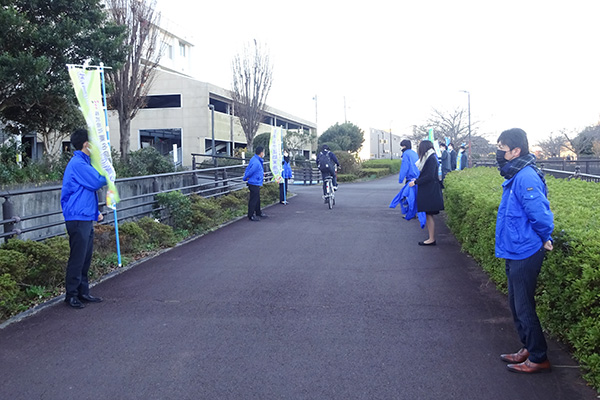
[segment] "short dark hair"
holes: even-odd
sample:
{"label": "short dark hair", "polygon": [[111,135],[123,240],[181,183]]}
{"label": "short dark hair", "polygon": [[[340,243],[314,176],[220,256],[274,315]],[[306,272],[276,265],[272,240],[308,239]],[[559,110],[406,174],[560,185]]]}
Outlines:
{"label": "short dark hair", "polygon": [[255,154],[257,155],[261,154],[264,150],[265,149],[261,146],[258,146],[255,150]]}
{"label": "short dark hair", "polygon": [[410,140],[405,139],[400,142],[400,146],[402,147],[406,147],[407,149],[411,149],[412,147]]}
{"label": "short dark hair", "polygon": [[71,143],[75,149],[76,150],[82,150],[83,146],[86,141],[89,141],[88,135],[88,131],[85,129],[77,129],[72,133],[71,138]]}
{"label": "short dark hair", "polygon": [[447,148],[447,145],[445,143],[441,142],[440,141],[439,146],[442,147]]}
{"label": "short dark hair", "polygon": [[498,138],[497,142],[508,146],[510,150],[517,148],[521,148],[521,156],[529,154],[529,151],[527,135],[525,131],[519,128],[515,128],[503,131]]}
{"label": "short dark hair", "polygon": [[326,144],[325,143],[322,147],[322,151],[330,150],[330,147]]}
{"label": "short dark hair", "polygon": [[419,145],[418,150],[418,155],[420,159],[424,157],[425,155],[429,150],[434,148],[433,144],[431,141],[427,140],[423,140]]}

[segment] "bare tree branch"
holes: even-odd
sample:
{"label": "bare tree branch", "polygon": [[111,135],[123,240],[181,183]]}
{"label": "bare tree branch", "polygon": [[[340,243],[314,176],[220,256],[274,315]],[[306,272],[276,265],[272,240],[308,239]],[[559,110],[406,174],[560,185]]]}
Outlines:
{"label": "bare tree branch", "polygon": [[232,85],[232,97],[234,104],[234,108],[246,137],[249,151],[253,149],[253,141],[259,126],[263,119],[266,105],[266,100],[272,84],[272,68],[269,58],[268,53],[263,51],[255,39],[254,42],[254,50],[252,54],[249,46],[245,46],[243,52],[234,57],[232,65],[233,78]]}
{"label": "bare tree branch", "polygon": [[165,45],[159,28],[160,14],[155,11],[156,0],[107,0],[109,8],[109,13],[114,22],[128,28],[128,36],[123,44],[129,50],[127,59],[122,68],[109,71],[108,76],[114,88],[109,103],[118,112],[120,129],[120,148],[121,158],[126,160],[130,149],[130,125],[140,109],[145,106],[146,97],[152,85],[155,78],[156,69],[164,52]]}

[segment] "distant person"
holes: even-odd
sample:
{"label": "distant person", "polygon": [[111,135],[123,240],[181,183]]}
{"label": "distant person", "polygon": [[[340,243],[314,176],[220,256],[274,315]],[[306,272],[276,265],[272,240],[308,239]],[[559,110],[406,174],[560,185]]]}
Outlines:
{"label": "distant person", "polygon": [[457,157],[457,165],[456,169],[459,170],[463,170],[467,168],[468,168],[468,158],[465,145],[461,145]]}
{"label": "distant person", "polygon": [[326,190],[326,185],[325,178],[332,175],[332,181],[333,189],[336,190],[338,189],[336,173],[336,167],[340,165],[338,160],[334,153],[330,151],[329,145],[323,145],[321,152],[317,155],[316,162],[318,168],[322,174],[323,186],[323,196],[327,195]]}
{"label": "distant person", "polygon": [[248,212],[247,216],[250,221],[260,221],[260,218],[268,218],[261,210],[260,195],[260,190],[263,184],[264,178],[264,170],[263,166],[264,160],[264,149],[261,145],[255,148],[255,155],[250,160],[243,177],[243,181],[246,181],[249,191]]}
{"label": "distant person", "polygon": [[444,207],[441,186],[438,175],[438,161],[432,141],[424,140],[419,145],[418,151],[419,159],[417,163],[417,167],[420,173],[418,178],[409,182],[409,186],[413,187],[416,185],[418,189],[416,197],[417,209],[418,212],[425,212],[426,216],[426,225],[429,237],[424,241],[417,243],[421,246],[436,246],[434,215],[438,214]]}
{"label": "distant person", "polygon": [[450,156],[450,166],[452,171],[456,170],[457,168],[457,154],[454,148],[454,147],[453,143],[449,143],[448,147],[448,151]]}
{"label": "distant person", "polygon": [[103,216],[98,209],[98,199],[96,191],[107,184],[107,180],[91,165],[90,152],[90,145],[87,129],[78,129],[71,136],[71,143],[75,150],[64,172],[61,193],[61,206],[69,239],[70,253],[66,270],[65,287],[66,291],[65,301],[68,306],[80,309],[85,307],[83,302],[92,303],[101,302],[102,298],[92,296],[89,291],[88,275],[93,253],[94,231],[94,221],[103,221]]}
{"label": "distant person", "polygon": [[546,372],[552,369],[547,357],[547,345],[536,310],[535,295],[538,275],[540,272],[545,253],[553,249],[551,234],[554,228],[553,216],[547,196],[547,189],[543,173],[535,165],[535,156],[529,152],[527,136],[522,129],[515,128],[502,132],[498,139],[498,147],[496,157],[501,175],[505,178],[501,202],[498,208],[495,239],[495,257],[505,259],[509,302],[514,322],[522,347],[518,352],[511,354],[502,354],[500,359],[509,363],[507,367],[510,372],[527,373]]}
{"label": "distant person", "polygon": [[287,204],[288,180],[288,179],[292,178],[293,173],[290,164],[290,159],[288,151],[284,151],[284,159],[282,162],[282,178],[285,180],[279,184],[280,198],[280,204]]}
{"label": "distant person", "polygon": [[418,169],[416,164],[418,160],[418,156],[416,152],[412,149],[412,145],[410,140],[402,140],[400,144],[402,153],[402,159],[401,166],[399,174],[399,183],[401,184],[405,182],[408,182],[418,177],[420,171]]}
{"label": "distant person", "polygon": [[442,182],[444,181],[445,177],[451,170],[451,158],[450,154],[447,149],[447,147],[445,143],[440,143],[441,159]]}

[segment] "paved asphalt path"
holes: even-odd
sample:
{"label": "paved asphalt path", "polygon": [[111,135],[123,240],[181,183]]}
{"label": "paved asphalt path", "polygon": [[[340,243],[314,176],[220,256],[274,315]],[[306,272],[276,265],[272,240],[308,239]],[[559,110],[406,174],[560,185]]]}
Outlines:
{"label": "paved asphalt path", "polygon": [[77,311],[59,303],[0,330],[0,399],[391,399],[595,399],[597,394],[586,386],[575,363],[561,345],[551,340],[549,354],[554,366],[553,373],[528,376],[508,373],[498,354],[519,349],[504,296],[498,293],[470,257],[464,255],[443,222],[443,215],[437,216],[438,246],[425,248],[416,245],[427,236],[416,221],[403,221],[399,209],[388,209],[389,202],[400,188],[394,176],[375,181],[340,185],[335,209],[329,210],[320,197],[320,187],[292,187],[296,195],[287,206],[277,205],[265,210],[271,217],[256,223],[243,219],[145,262],[93,288],[93,292],[106,300]]}

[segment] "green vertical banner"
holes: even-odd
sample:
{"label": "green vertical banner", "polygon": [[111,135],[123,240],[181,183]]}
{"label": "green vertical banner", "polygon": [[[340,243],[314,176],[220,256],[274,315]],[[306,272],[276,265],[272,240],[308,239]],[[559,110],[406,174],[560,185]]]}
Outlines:
{"label": "green vertical banner", "polygon": [[271,137],[270,142],[270,168],[273,175],[273,180],[279,183],[283,183],[282,171],[283,167],[282,165],[283,159],[283,150],[282,127],[272,127]]}
{"label": "green vertical banner", "polygon": [[90,158],[93,167],[101,174],[107,178],[108,186],[106,201],[106,206],[114,210],[119,200],[119,196],[115,184],[116,174],[112,162],[110,143],[107,136],[102,94],[100,70],[96,68],[90,69],[80,66],[68,65],[69,72],[77,98],[88,127],[89,136],[89,140],[92,145]]}

